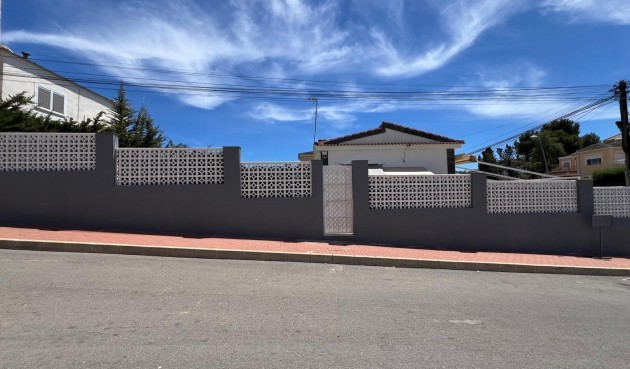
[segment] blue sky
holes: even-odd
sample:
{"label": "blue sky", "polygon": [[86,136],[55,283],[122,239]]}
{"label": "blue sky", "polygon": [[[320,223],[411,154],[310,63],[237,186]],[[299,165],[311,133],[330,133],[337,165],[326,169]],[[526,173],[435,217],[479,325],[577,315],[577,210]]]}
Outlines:
{"label": "blue sky", "polygon": [[[2,3],[3,42],[16,52],[29,51],[33,60],[69,78],[88,78],[103,81],[122,81],[144,85],[127,87],[133,104],[139,108],[143,102],[168,137],[192,146],[241,146],[243,160],[296,160],[298,152],[311,150],[313,135],[313,105],[302,92],[308,89],[354,91],[357,96],[341,98],[319,97],[318,138],[330,138],[378,126],[384,120],[467,141],[461,152],[469,152],[541,123],[573,107],[578,107],[606,93],[617,80],[630,79],[630,2],[623,0],[432,0],[417,1],[385,0],[310,1],[306,0],[179,1],[7,0]],[[374,97],[365,93],[376,91],[484,91],[473,100],[448,100],[416,101]],[[594,132],[604,138],[617,133],[614,121],[619,119],[618,106],[612,104],[579,117],[583,133]],[[235,95],[204,90],[143,88],[147,83],[166,83],[181,86],[242,86],[293,91],[293,95],[281,98],[268,94]],[[594,86],[580,89],[579,99],[566,99],[567,94],[551,89],[544,99],[535,98],[536,90],[517,100],[508,97],[512,88],[543,88],[560,86]],[[115,85],[86,84],[104,95],[114,97]]]}

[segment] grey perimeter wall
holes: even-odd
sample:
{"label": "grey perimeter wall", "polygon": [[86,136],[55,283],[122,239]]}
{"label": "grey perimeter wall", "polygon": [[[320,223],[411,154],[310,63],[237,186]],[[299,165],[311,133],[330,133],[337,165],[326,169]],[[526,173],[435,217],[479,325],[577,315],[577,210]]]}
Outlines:
{"label": "grey perimeter wall", "polygon": [[[66,228],[185,234],[192,237],[214,235],[290,239],[334,239],[323,236],[322,161],[312,161],[312,196],[303,198],[240,198],[240,147],[224,147],[225,182],[221,184],[195,185],[115,186],[114,136],[110,134],[96,134],[96,171],[68,172],[0,172],[0,225],[51,228]],[[486,210],[486,180],[484,175],[472,174],[472,208],[448,209],[369,209],[368,194],[368,170],[366,161],[354,161],[353,166],[354,236],[341,238],[346,241],[471,251],[495,251],[590,255],[600,255],[600,233],[590,225],[593,212],[593,190],[591,181],[578,181],[579,213],[555,214],[488,214]],[[602,236],[605,254],[611,256],[630,256],[629,218],[614,218],[612,228],[603,229]]]}

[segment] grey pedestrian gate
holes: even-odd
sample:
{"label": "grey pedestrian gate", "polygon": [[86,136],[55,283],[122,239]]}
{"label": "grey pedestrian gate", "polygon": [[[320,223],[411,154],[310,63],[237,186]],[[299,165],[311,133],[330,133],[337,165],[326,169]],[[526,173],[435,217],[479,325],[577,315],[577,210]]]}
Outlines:
{"label": "grey pedestrian gate", "polygon": [[324,166],[323,168],[324,230],[324,235],[353,235],[353,215],[352,184],[352,166]]}

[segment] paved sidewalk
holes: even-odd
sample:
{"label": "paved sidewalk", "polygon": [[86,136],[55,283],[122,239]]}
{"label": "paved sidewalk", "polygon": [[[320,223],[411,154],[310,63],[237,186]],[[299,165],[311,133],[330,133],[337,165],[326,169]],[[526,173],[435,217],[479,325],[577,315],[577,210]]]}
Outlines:
{"label": "paved sidewalk", "polygon": [[342,245],[323,242],[238,239],[213,237],[199,238],[171,235],[154,235],[72,230],[48,230],[6,227],[0,227],[0,248],[60,251],[133,254],[164,256],[308,262],[430,268],[517,272],[611,275],[630,275],[630,258],[601,259],[584,257],[526,254],[479,252],[463,252],[352,244]]}

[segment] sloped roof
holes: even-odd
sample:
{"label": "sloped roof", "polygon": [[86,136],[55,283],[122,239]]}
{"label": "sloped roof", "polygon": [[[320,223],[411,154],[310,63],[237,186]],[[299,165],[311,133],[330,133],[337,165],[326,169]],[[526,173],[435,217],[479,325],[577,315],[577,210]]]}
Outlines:
{"label": "sloped roof", "polygon": [[[315,145],[319,146],[330,145],[342,145],[350,141],[366,137],[385,133],[386,129],[394,130],[400,132],[419,137],[421,137],[435,141],[435,143],[448,143],[463,144],[464,140],[458,140],[423,131],[389,122],[384,122],[377,128],[368,130],[352,134],[331,139],[323,139],[316,142]],[[375,145],[394,145],[405,144],[407,143],[381,143]]]}
{"label": "sloped roof", "polygon": [[4,50],[6,52],[12,54],[11,58],[12,57],[26,62],[42,70],[55,76],[58,80],[67,82],[88,91],[101,98],[111,102],[113,100],[91,89],[79,84],[76,82],[53,71],[36,63],[29,59],[18,55],[12,51],[9,47],[3,44],[0,44],[0,51]]}
{"label": "sloped roof", "polygon": [[600,143],[593,144],[581,149],[576,151],[576,153],[581,152],[591,151],[601,149],[615,147],[621,147],[621,142],[607,143],[602,142]]}
{"label": "sloped roof", "polygon": [[603,140],[604,143],[614,143],[616,141],[620,141],[621,139],[621,133],[615,135],[610,137]]}

